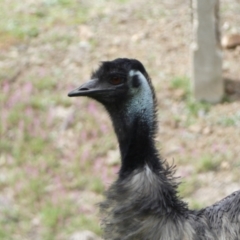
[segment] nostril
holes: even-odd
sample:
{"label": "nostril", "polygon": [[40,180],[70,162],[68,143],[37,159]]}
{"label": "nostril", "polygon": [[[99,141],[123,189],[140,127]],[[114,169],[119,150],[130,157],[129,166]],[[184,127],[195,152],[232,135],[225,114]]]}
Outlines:
{"label": "nostril", "polygon": [[79,90],[83,91],[90,90],[88,88],[79,88]]}

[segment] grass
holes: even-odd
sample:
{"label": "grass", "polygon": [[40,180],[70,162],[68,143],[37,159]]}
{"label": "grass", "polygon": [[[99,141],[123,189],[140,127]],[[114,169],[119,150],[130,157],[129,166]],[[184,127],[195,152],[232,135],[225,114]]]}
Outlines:
{"label": "grass", "polygon": [[[18,1],[14,0],[9,3],[6,1],[1,2],[1,8],[0,12],[2,17],[5,21],[1,21],[0,26],[0,35],[3,40],[10,38],[13,42],[17,40],[25,40],[38,37],[42,32],[57,25],[66,24],[79,24],[83,23],[88,20],[88,14],[89,8],[85,7],[83,4],[76,0],[71,1],[65,0],[46,0],[41,2],[36,2],[36,4],[27,4],[30,6],[23,7]],[[12,11],[10,11],[6,8],[11,8]]]}
{"label": "grass", "polygon": [[240,111],[239,111],[235,113],[233,113],[233,114],[229,116],[225,116],[221,117],[218,121],[218,124],[225,127],[231,127],[231,126],[235,127],[239,127],[240,125]]}
{"label": "grass", "polygon": [[197,166],[196,168],[197,172],[202,172],[215,171],[219,168],[220,164],[220,161],[213,156],[209,155],[203,155],[197,162]]}
{"label": "grass", "polygon": [[179,185],[178,189],[180,196],[187,197],[189,197],[195,190],[195,189],[200,187],[199,182],[197,178],[196,174],[193,176],[192,176],[188,182],[183,182]]}
{"label": "grass", "polygon": [[184,76],[177,76],[173,78],[172,78],[170,83],[170,87],[174,89],[182,89],[184,92],[183,97],[184,99],[187,98],[191,91],[190,90],[190,79],[188,77]]}
{"label": "grass", "polygon": [[196,122],[197,118],[198,118],[207,114],[211,109],[211,104],[208,103],[203,101],[197,101],[195,100],[191,90],[191,83],[189,78],[185,76],[177,76],[173,78],[172,77],[170,84],[170,88],[174,90],[181,90],[181,98],[180,100],[184,103],[186,111],[185,113],[187,117],[186,116],[186,120],[185,125],[188,126]]}
{"label": "grass", "polygon": [[[23,73],[11,84],[5,76],[12,76],[13,70],[5,66],[4,72],[1,76],[1,85],[4,89],[1,98],[1,117],[0,130],[1,136],[0,147],[2,167],[1,174],[4,181],[0,181],[1,197],[7,202],[6,208],[0,207],[0,239],[27,239],[30,235],[34,240],[38,235],[42,239],[67,239],[73,232],[88,229],[100,234],[99,222],[96,215],[87,216],[70,196],[75,195],[81,198],[81,191],[91,191],[100,196],[104,190],[104,186],[100,178],[96,176],[92,179],[90,172],[92,168],[91,164],[86,164],[80,173],[81,167],[73,152],[59,147],[58,139],[64,119],[63,115],[56,116],[54,110],[58,106],[63,112],[72,106],[72,101],[62,95],[67,96],[68,83],[59,86],[59,81],[62,77],[62,69],[56,67],[52,69],[44,66],[33,71],[23,68]],[[43,44],[55,43],[58,51],[65,52],[72,39],[65,34],[58,32],[48,35],[46,39],[41,36],[46,32],[60,26],[64,29],[81,24],[89,19],[89,7],[84,6],[78,1],[56,0],[46,0],[41,2],[24,6],[17,1],[5,1],[1,3],[0,17],[5,20],[0,22],[0,40],[4,44],[0,44],[0,48],[9,48],[15,44],[28,44],[30,40],[39,39]],[[49,56],[47,52],[39,52],[40,59],[45,59]],[[92,125],[89,125],[85,132],[89,132]],[[92,154],[90,158],[95,159],[97,154]],[[91,198],[92,206],[97,200]],[[87,114],[83,121],[87,121]],[[93,120],[90,116],[89,123]],[[92,212],[97,207],[92,207]],[[107,144],[104,150],[108,149]]]}

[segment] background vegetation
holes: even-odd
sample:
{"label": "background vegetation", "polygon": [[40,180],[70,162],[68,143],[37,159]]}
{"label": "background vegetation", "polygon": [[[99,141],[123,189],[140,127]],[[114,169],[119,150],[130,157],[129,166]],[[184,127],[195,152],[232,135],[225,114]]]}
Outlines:
{"label": "background vegetation", "polygon": [[[239,72],[240,48],[224,52],[224,77],[228,79],[226,86],[226,96],[223,102],[214,106],[204,103],[195,102],[190,92],[189,67],[189,49],[191,38],[191,27],[189,3],[187,0],[173,1],[151,1],[121,0],[114,1],[102,0],[81,1],[77,0],[25,0],[24,2],[15,0],[0,0],[0,82],[1,86],[0,105],[0,239],[15,240],[33,239],[53,240],[69,239],[73,233],[85,229],[101,234],[96,204],[101,200],[103,191],[115,179],[119,166],[119,155],[116,141],[110,121],[105,111],[96,103],[83,98],[69,99],[67,93],[88,79],[92,70],[97,67],[100,61],[123,57],[136,58],[143,62],[153,80],[158,95],[160,128],[157,140],[163,156],[170,162],[174,161],[177,166],[176,176],[181,176],[183,183],[179,188],[180,194],[193,207],[199,208],[212,203],[239,188],[240,152],[239,148],[240,126],[240,107]],[[221,8],[223,34],[240,30],[240,4],[235,0],[223,0]]]}

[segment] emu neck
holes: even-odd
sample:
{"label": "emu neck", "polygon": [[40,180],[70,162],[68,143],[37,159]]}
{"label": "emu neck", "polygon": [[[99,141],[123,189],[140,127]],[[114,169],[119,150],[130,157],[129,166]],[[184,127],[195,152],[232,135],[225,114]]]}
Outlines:
{"label": "emu neck", "polygon": [[152,169],[158,170],[161,168],[160,163],[158,158],[158,154],[155,145],[154,135],[155,129],[155,117],[153,116],[149,117],[148,119],[142,115],[142,110],[132,116],[128,114],[127,115],[128,111],[119,111],[115,108],[111,115],[113,122],[114,128],[118,139],[121,156],[121,164],[120,176],[125,176],[129,174],[135,170],[143,168],[147,164]]}
{"label": "emu neck", "polygon": [[[156,122],[155,102],[154,93],[150,86],[150,85],[145,76],[139,71],[131,70],[129,73],[129,91],[128,95],[122,101],[116,102],[108,109],[118,138],[121,156],[122,164],[120,172],[120,176],[124,176],[137,169],[142,168],[147,164],[151,168],[157,170],[161,167],[160,164],[155,146],[154,137],[157,125]],[[132,84],[134,77],[138,83],[137,85]]]}

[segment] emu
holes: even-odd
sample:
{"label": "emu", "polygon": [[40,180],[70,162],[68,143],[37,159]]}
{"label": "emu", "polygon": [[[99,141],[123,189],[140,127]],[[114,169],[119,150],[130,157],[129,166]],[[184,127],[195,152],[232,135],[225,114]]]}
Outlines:
{"label": "emu", "polygon": [[155,137],[157,130],[157,108],[155,93],[150,78],[143,65],[138,60],[132,59],[121,58],[111,61],[102,62],[98,70],[92,73],[91,80],[68,94],[68,97],[87,96],[103,104],[110,115],[118,141],[121,157],[121,167],[117,179],[105,194],[105,199],[100,205],[100,210],[103,216],[102,223],[104,234],[104,239],[111,240],[236,240],[240,239],[240,191],[235,192],[213,205],[201,210],[190,210],[185,202],[179,198],[177,190],[178,185],[173,175],[175,169],[163,161],[156,148]]}

